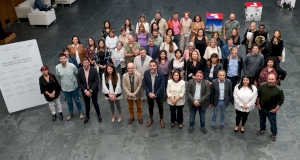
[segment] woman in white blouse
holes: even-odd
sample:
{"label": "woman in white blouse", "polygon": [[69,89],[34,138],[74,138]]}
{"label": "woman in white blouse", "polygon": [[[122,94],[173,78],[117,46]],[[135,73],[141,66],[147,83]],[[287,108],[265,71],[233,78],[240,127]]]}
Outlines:
{"label": "woman in white blouse", "polygon": [[166,36],[165,42],[163,42],[160,46],[160,50],[166,50],[167,52],[167,57],[170,62],[174,57],[175,59],[175,49],[176,51],[178,49],[177,45],[173,42],[170,36]]}
{"label": "woman in white blouse", "polygon": [[219,58],[219,60],[222,60],[222,52],[220,47],[218,46],[217,45],[217,41],[213,38],[212,38],[209,43],[209,44],[208,48],[207,46],[203,57],[205,60],[211,59],[210,58],[213,53],[217,53],[217,54]]}
{"label": "woman in white blouse", "polygon": [[111,29],[109,32],[109,35],[110,36],[106,37],[105,43],[107,48],[111,53],[116,47],[116,43],[118,42],[118,38],[119,37],[115,36],[114,30]]}
{"label": "woman in white blouse", "polygon": [[[181,76],[179,71],[177,70],[175,70],[172,76],[172,79],[168,80],[167,92],[167,96],[168,96],[167,102],[170,106],[171,116],[171,127],[174,127],[175,125],[175,121],[177,121],[179,128],[182,129],[183,115],[182,109],[183,109],[185,102],[185,81],[181,80]],[[177,111],[177,116],[176,113],[176,109]]]}
{"label": "woman in white blouse", "polygon": [[250,77],[246,76],[243,76],[239,85],[235,86],[234,93],[233,92],[234,102],[234,106],[236,110],[236,125],[234,129],[234,130],[236,133],[239,129],[240,121],[242,120],[241,128],[241,133],[244,133],[245,129],[244,130],[244,126],[247,120],[248,114],[251,113],[249,112],[255,108],[255,104],[257,96],[257,89],[254,85],[250,83]]}
{"label": "woman in white blouse", "polygon": [[123,74],[125,70],[125,66],[124,55],[123,43],[120,41],[118,41],[116,45],[116,47],[114,51],[112,52],[111,59],[114,64],[114,65],[116,68],[117,73],[120,75],[122,75]]}
{"label": "woman in white blouse", "polygon": [[106,68],[105,72],[102,76],[102,91],[105,95],[105,99],[107,99],[110,105],[110,109],[112,116],[111,122],[115,122],[114,105],[115,104],[116,104],[118,112],[119,112],[118,121],[119,122],[121,122],[122,118],[121,111],[120,103],[120,99],[122,99],[122,93],[120,76],[116,71],[116,70],[113,64],[109,63]]}
{"label": "woman in white blouse", "polygon": [[143,13],[142,15],[141,13],[139,22],[137,22],[136,29],[136,35],[138,32],[140,24],[143,24],[145,28],[145,30],[148,34],[149,32],[149,25],[147,21],[146,23],[146,17]]}

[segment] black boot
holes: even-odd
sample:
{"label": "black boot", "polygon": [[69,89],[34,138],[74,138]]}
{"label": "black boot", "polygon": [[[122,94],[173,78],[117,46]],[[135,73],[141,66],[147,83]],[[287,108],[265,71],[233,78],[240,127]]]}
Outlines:
{"label": "black boot", "polygon": [[63,115],[61,111],[59,114],[59,120],[62,121],[63,119]]}
{"label": "black boot", "polygon": [[56,121],[57,116],[55,115],[57,114],[54,114],[52,120],[53,122]]}

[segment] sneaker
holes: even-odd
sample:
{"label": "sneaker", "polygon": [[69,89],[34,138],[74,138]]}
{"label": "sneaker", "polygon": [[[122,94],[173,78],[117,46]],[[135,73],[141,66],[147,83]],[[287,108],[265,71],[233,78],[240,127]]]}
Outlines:
{"label": "sneaker", "polygon": [[271,140],[274,141],[276,141],[276,135],[274,134],[271,135]]}
{"label": "sneaker", "polygon": [[206,135],[207,131],[205,127],[201,127],[201,130],[204,135],[205,133]]}
{"label": "sneaker", "polygon": [[69,113],[66,119],[68,122],[73,116],[73,114],[71,113]]}
{"label": "sneaker", "polygon": [[80,112],[79,118],[82,119],[84,118],[84,113],[82,112]]}
{"label": "sneaker", "polygon": [[212,132],[214,132],[215,128],[213,125],[211,125],[210,130]]}
{"label": "sneaker", "polygon": [[257,132],[257,135],[261,135],[265,133],[265,130],[261,130]]}
{"label": "sneaker", "polygon": [[102,117],[100,116],[98,116],[98,122],[101,123],[102,121]]}
{"label": "sneaker", "polygon": [[226,129],[224,125],[221,125],[221,128],[222,132],[226,132]]}
{"label": "sneaker", "polygon": [[188,132],[189,134],[193,133],[194,129],[194,127],[189,127]]}

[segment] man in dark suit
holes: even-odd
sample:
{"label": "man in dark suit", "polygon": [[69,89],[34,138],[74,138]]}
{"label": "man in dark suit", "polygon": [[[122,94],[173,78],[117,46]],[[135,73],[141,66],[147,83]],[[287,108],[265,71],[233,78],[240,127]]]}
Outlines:
{"label": "man in dark suit", "polygon": [[149,127],[153,122],[153,114],[154,104],[154,100],[156,100],[157,105],[158,105],[160,117],[160,124],[163,129],[165,125],[163,119],[163,107],[164,87],[164,74],[161,72],[157,70],[157,63],[155,60],[151,60],[149,64],[151,69],[144,72],[143,82],[143,86],[146,92],[147,100],[149,107],[149,111],[150,119],[147,124],[146,126]]}
{"label": "man in dark suit", "polygon": [[200,120],[201,130],[205,135],[207,132],[205,128],[205,117],[206,109],[209,105],[209,103],[208,99],[210,95],[211,92],[210,87],[208,81],[203,80],[204,76],[203,72],[201,71],[197,71],[195,75],[195,79],[191,79],[187,85],[186,88],[186,92],[188,99],[188,104],[190,112],[190,119],[189,123],[190,127],[189,126],[188,132],[189,134],[193,132],[194,130],[194,122],[197,111],[199,111]]}
{"label": "man in dark suit", "polygon": [[210,129],[211,132],[213,132],[215,128],[216,122],[217,117],[219,109],[221,110],[221,116],[220,120],[221,130],[224,132],[226,132],[225,124],[225,110],[231,100],[232,94],[232,84],[230,80],[226,78],[226,74],[225,70],[219,70],[218,73],[218,79],[215,79],[212,81],[211,88],[210,105],[215,107],[214,108],[212,115],[212,123]]}
{"label": "man in dark suit", "polygon": [[152,58],[154,60],[156,60],[158,58],[159,50],[159,46],[154,45],[154,38],[152,37],[150,37],[148,41],[149,41],[149,45],[147,45],[145,46],[146,50],[146,54]]}
{"label": "man in dark suit", "polygon": [[102,122],[102,118],[100,112],[99,106],[97,101],[97,97],[99,89],[98,87],[99,81],[99,76],[97,72],[96,68],[90,66],[90,64],[89,59],[85,57],[84,59],[83,57],[83,62],[82,65],[84,66],[78,69],[77,77],[79,86],[81,89],[83,97],[85,102],[86,110],[86,117],[84,121],[84,124],[88,123],[88,122],[90,118],[89,114],[90,112],[90,96],[92,99],[92,101],[97,114],[98,120],[100,122]]}

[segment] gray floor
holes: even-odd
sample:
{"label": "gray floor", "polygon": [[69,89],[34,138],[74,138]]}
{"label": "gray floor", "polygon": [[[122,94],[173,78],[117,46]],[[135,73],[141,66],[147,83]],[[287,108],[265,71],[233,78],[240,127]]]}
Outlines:
{"label": "gray floor", "polygon": [[[168,105],[164,104],[166,127],[162,130],[159,125],[158,111],[155,107],[154,124],[148,129],[145,124],[141,125],[136,121],[130,125],[126,124],[129,116],[126,102],[122,100],[122,109],[124,120],[120,123],[111,123],[108,105],[101,93],[99,97],[103,119],[103,123],[99,124],[96,119],[95,110],[91,108],[91,121],[86,125],[79,119],[77,113],[71,121],[51,121],[51,114],[47,105],[39,106],[14,113],[8,118],[8,114],[4,100],[0,95],[0,114],[2,118],[0,122],[0,160],[26,159],[30,160],[41,159],[64,159],[68,160],[83,159],[111,159],[138,160],[151,159],[155,160],[180,159],[222,159],[226,160],[231,159],[298,159],[300,155],[300,110],[299,106],[300,72],[299,35],[300,17],[299,0],[296,4],[296,9],[292,11],[280,10],[275,6],[276,0],[261,0],[263,7],[262,21],[257,24],[266,24],[266,30],[272,34],[274,29],[280,29],[285,42],[286,52],[286,62],[281,65],[288,72],[288,76],[282,83],[285,95],[285,103],[278,112],[278,138],[276,142],[272,142],[269,137],[271,131],[262,136],[256,136],[256,132],[259,128],[259,118],[256,110],[250,113],[244,134],[234,132],[235,120],[235,111],[232,104],[226,109],[226,120],[227,132],[223,134],[218,129],[216,133],[201,134],[199,127],[199,116],[196,117],[196,129],[194,133],[189,135],[187,131],[189,114],[187,105],[184,109],[184,126],[182,130],[170,127],[170,113]],[[57,56],[61,48],[69,44],[73,35],[79,35],[81,41],[85,44],[88,37],[99,39],[103,21],[107,19],[111,21],[114,28],[119,30],[125,18],[129,17],[135,25],[140,13],[146,14],[148,23],[153,17],[156,10],[161,10],[163,18],[169,18],[174,11],[182,13],[188,9],[193,17],[197,12],[204,18],[206,12],[222,12],[226,20],[231,12],[236,13],[236,19],[240,22],[242,34],[250,23],[243,20],[244,1],[236,0],[227,1],[213,0],[166,1],[158,0],[79,0],[71,6],[59,7],[57,13],[57,22],[52,24],[47,28],[43,26],[34,28],[27,22],[15,23],[5,30],[17,33],[17,37],[13,42],[31,39],[37,39],[44,64],[49,66],[52,72],[58,60]],[[143,110],[144,122],[148,120],[147,104],[143,103]],[[212,109],[208,108],[207,112],[206,125],[210,125]],[[63,112],[66,117],[68,111],[67,104],[63,101]],[[243,46],[239,55],[244,56]]]}

